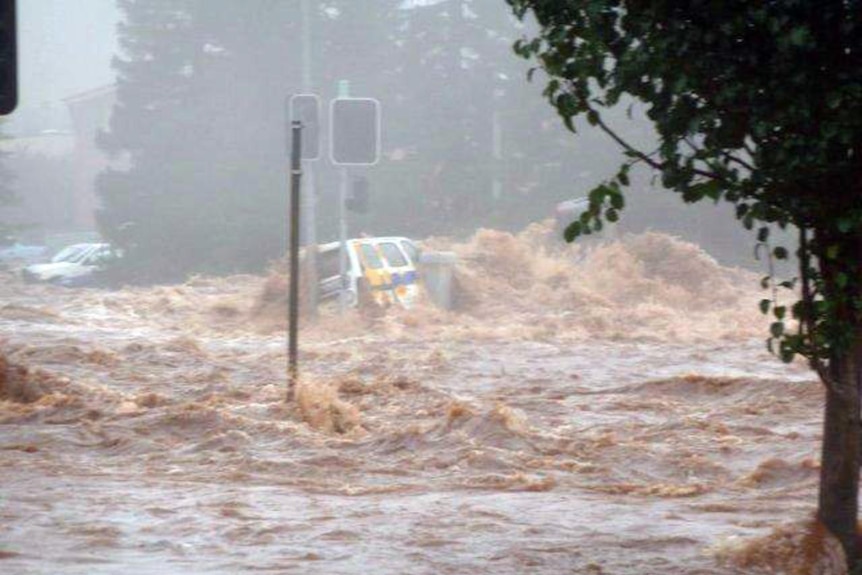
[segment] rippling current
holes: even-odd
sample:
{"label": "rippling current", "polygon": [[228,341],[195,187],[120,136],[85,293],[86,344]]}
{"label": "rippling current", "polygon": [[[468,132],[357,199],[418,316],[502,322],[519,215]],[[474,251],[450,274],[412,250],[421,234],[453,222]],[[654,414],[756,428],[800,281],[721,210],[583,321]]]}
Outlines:
{"label": "rippling current", "polygon": [[285,361],[282,302],[267,296],[273,277],[196,278],[181,286],[99,291],[24,285],[8,274],[0,291],[0,573],[23,573],[477,573],[706,574],[805,570],[803,563],[822,560],[803,549],[816,497],[822,393],[804,364],[783,365],[765,352],[763,323],[756,313],[756,281],[743,272],[723,269],[695,247],[652,234],[582,253],[517,255],[532,238],[485,231],[466,244],[450,245],[467,264],[459,272],[462,310],[448,313],[428,307],[341,318],[330,308],[302,330],[302,380],[295,403],[285,403]]}

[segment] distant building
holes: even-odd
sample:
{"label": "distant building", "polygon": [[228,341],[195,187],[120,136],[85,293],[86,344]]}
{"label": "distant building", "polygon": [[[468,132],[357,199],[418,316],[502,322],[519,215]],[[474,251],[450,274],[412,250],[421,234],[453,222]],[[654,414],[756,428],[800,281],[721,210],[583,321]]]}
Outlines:
{"label": "distant building", "polygon": [[3,137],[0,141],[0,152],[6,152],[3,162],[12,177],[10,185],[17,195],[16,205],[0,207],[0,221],[25,226],[19,235],[32,241],[50,241],[52,237],[85,235],[92,236],[96,231],[95,213],[99,205],[95,184],[98,174],[108,167],[122,166],[123,158],[111,158],[97,146],[97,138],[100,131],[107,129],[115,101],[115,86],[109,85],[70,96],[62,101],[66,105],[46,103],[38,106],[20,107],[3,125]]}
{"label": "distant building", "polygon": [[64,99],[70,115],[75,142],[73,156],[74,173],[73,177],[74,203],[74,211],[72,219],[76,226],[82,230],[94,230],[96,226],[95,221],[95,212],[99,205],[95,187],[96,176],[106,168],[120,164],[119,160],[111,158],[96,145],[99,132],[108,128],[116,97],[116,89],[112,84],[71,96]]}

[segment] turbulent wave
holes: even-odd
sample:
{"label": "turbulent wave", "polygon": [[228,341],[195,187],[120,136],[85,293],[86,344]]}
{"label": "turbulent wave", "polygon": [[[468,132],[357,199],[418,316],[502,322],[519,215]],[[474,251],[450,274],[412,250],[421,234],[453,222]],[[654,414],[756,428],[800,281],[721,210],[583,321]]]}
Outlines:
{"label": "turbulent wave", "polygon": [[[266,277],[193,278],[181,285],[102,291],[23,285],[12,278],[0,286],[3,347],[0,362],[0,459],[14,505],[2,517],[11,525],[30,525],[34,513],[64,528],[39,533],[70,556],[93,544],[105,557],[146,551],[148,562],[176,559],[192,531],[207,542],[195,551],[233,569],[224,554],[241,542],[278,565],[285,548],[271,546],[292,534],[313,534],[291,544],[322,571],[339,572],[361,564],[357,549],[385,548],[440,573],[455,552],[462,572],[487,572],[490,548],[501,572],[730,573],[738,569],[793,569],[785,555],[816,565],[836,565],[834,546],[813,527],[772,528],[789,513],[806,517],[817,479],[816,446],[822,393],[798,365],[783,368],[762,351],[763,324],[756,309],[757,281],[746,272],[722,267],[696,246],[656,233],[569,247],[552,238],[549,226],[535,225],[518,235],[483,229],[467,240],[429,239],[424,248],[457,252],[457,308],[446,312],[424,301],[414,308],[340,316],[331,305],[301,323],[301,378],[294,403],[286,404],[285,275],[278,263]],[[0,560],[41,571],[51,560],[20,553],[25,541],[14,528],[0,545]],[[76,492],[79,508],[54,500],[58,476]],[[707,557],[702,551],[729,533],[743,533]],[[95,521],[121,506],[134,521]]]}

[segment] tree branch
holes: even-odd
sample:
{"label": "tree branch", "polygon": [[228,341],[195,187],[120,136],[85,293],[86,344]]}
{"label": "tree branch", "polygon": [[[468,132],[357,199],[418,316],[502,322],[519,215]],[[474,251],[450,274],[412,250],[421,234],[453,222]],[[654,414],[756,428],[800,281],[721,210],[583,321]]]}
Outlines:
{"label": "tree branch", "polygon": [[[668,162],[660,162],[653,159],[643,152],[637,149],[624,140],[605,123],[596,111],[591,108],[589,110],[595,113],[596,125],[622,147],[632,155],[643,161],[656,170],[663,170],[668,166]],[[714,172],[707,171],[699,168],[694,168],[692,173],[714,180],[726,181],[726,179]]]}

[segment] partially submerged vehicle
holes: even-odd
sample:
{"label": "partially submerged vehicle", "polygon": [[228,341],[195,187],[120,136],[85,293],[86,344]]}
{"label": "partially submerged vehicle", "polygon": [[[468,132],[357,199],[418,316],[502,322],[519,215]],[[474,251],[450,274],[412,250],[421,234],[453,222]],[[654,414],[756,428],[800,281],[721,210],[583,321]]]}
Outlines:
{"label": "partially submerged vehicle", "polygon": [[[554,209],[555,232],[558,237],[563,236],[567,227],[573,223],[580,220],[584,213],[589,212],[590,204],[588,197],[578,197],[557,203]],[[592,233],[591,237],[600,239],[612,239],[617,237],[619,232],[617,224],[605,221],[601,230]]]}
{"label": "partially submerged vehicle", "polygon": [[347,304],[352,307],[368,302],[384,307],[394,304],[409,307],[414,303],[419,293],[417,265],[419,261],[419,248],[413,241],[405,237],[371,237],[350,239],[346,243],[346,254],[344,286],[340,274],[340,241],[319,245],[316,256],[320,301],[337,298],[344,288]]}
{"label": "partially submerged vehicle", "polygon": [[49,252],[47,247],[43,245],[33,245],[23,244],[14,240],[4,242],[0,250],[0,263],[13,265],[30,264],[46,260]]}
{"label": "partially submerged vehicle", "polygon": [[60,251],[47,263],[29,265],[21,271],[23,280],[30,282],[45,282],[68,286],[85,285],[89,277],[102,270],[111,262],[115,260],[121,256],[109,243],[85,243],[70,245]]}
{"label": "partially submerged vehicle", "polygon": [[589,199],[586,197],[578,197],[558,203],[555,207],[554,211],[555,229],[558,236],[562,236],[566,228],[573,222],[578,221],[582,214],[588,211],[589,207]]}

